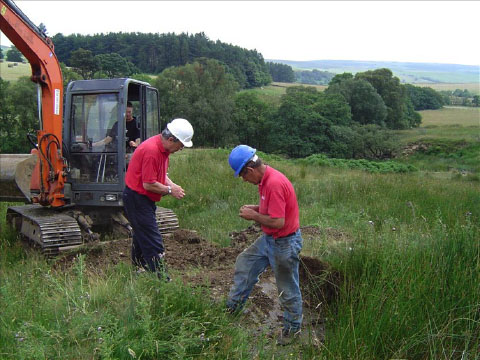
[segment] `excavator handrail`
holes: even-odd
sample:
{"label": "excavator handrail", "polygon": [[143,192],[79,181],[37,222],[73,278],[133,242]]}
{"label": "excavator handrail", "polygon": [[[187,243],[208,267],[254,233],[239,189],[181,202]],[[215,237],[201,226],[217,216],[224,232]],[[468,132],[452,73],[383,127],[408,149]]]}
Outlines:
{"label": "excavator handrail", "polygon": [[45,206],[50,205],[54,207],[63,206],[65,202],[63,192],[65,180],[65,172],[66,162],[62,155],[63,102],[63,79],[59,62],[54,52],[54,47],[52,42],[15,4],[12,0],[0,0],[0,29],[20,52],[26,57],[30,64],[32,72],[31,80],[39,85],[41,89],[41,110],[40,129],[37,134],[39,164],[38,168],[32,176],[32,182],[37,184],[40,191],[39,195],[33,197],[32,201]]}

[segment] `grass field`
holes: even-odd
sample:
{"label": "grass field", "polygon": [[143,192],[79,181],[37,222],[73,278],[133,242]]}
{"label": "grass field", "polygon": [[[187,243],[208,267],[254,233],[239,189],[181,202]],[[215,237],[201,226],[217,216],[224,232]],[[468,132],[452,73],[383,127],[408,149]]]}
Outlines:
{"label": "grass field", "polygon": [[429,87],[434,89],[435,90],[439,91],[446,90],[453,91],[457,89],[463,90],[466,89],[470,92],[476,94],[480,94],[480,82],[476,82],[478,83],[413,83],[413,85],[421,87]]}
{"label": "grass field", "polygon": [[419,128],[399,131],[394,131],[403,146],[414,143],[427,145],[427,149],[415,153],[401,160],[422,170],[434,172],[444,177],[454,177],[466,171],[470,173],[469,178],[478,181],[480,173],[480,108],[452,107],[448,107],[437,110],[431,110],[421,111],[422,123]]}
{"label": "grass field", "polygon": [[445,107],[438,110],[430,110],[420,111],[422,118],[422,122],[420,127],[408,130],[395,132],[408,142],[416,141],[423,138],[436,139],[442,138],[446,139],[472,141],[480,141],[480,108],[466,107]]}
{"label": "grass field", "polygon": [[0,76],[3,80],[8,81],[16,81],[19,77],[26,76],[30,77],[31,73],[31,68],[29,63],[24,64],[20,62],[17,63],[17,66],[9,67],[8,68],[8,64],[12,64],[14,63],[5,61],[0,64]]}
{"label": "grass field", "polygon": [[480,108],[464,107],[446,107],[438,110],[430,110],[420,111],[422,118],[422,122],[420,127],[407,130],[398,131],[394,131],[402,140],[404,144],[417,141],[423,139],[445,139],[470,142],[476,142],[480,141]]}
{"label": "grass field", "polygon": [[[297,193],[302,225],[316,225],[342,235],[342,241],[325,235],[304,243],[303,254],[316,257],[329,264],[342,277],[337,301],[324,307],[325,340],[320,347],[297,343],[283,350],[271,345],[273,340],[248,333],[237,318],[225,316],[221,304],[211,303],[208,294],[177,281],[166,285],[158,284],[154,278],[135,278],[128,267],[121,264],[114,266],[104,275],[85,272],[81,256],[68,274],[56,271],[42,258],[24,250],[14,236],[2,233],[0,265],[0,357],[6,359],[44,358],[81,359],[128,359],[136,356],[145,359],[262,359],[283,358],[308,359],[478,359],[480,347],[480,318],[478,299],[480,291],[480,195],[478,183],[456,179],[447,181],[413,174],[371,174],[363,172],[313,166],[306,167],[276,158],[268,163],[284,172],[292,181]],[[257,202],[257,188],[233,177],[227,161],[229,150],[189,149],[171,157],[169,176],[186,190],[187,196],[181,201],[170,198],[162,199],[162,206],[171,207],[179,217],[182,228],[196,230],[202,237],[224,245],[229,243],[229,232],[244,229],[250,224],[237,216],[241,204]],[[0,212],[3,219],[5,206]]]}

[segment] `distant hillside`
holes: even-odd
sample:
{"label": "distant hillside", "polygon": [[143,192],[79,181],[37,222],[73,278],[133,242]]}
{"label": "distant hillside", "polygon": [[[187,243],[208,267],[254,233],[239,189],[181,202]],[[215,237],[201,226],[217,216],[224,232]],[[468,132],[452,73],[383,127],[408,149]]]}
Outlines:
{"label": "distant hillside", "polygon": [[338,60],[289,61],[291,60],[266,59],[266,61],[280,63],[290,65],[295,70],[312,70],[314,69],[336,73],[350,72],[354,74],[360,72],[382,68],[389,68],[402,82],[409,83],[480,83],[480,66],[452,64],[428,63],[398,62],[370,61]]}

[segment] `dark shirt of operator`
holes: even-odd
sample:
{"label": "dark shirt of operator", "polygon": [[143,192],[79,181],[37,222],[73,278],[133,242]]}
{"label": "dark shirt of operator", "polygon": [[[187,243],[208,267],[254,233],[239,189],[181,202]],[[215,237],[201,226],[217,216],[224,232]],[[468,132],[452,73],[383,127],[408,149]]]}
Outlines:
{"label": "dark shirt of operator", "polygon": [[[136,125],[136,119],[135,117],[130,121],[126,121],[126,134],[127,138],[126,142],[127,146],[127,148],[130,141],[136,142],[136,139],[140,138],[140,132]],[[118,122],[115,122],[111,130],[106,134],[112,138],[112,142],[116,142],[116,139],[118,131]]]}

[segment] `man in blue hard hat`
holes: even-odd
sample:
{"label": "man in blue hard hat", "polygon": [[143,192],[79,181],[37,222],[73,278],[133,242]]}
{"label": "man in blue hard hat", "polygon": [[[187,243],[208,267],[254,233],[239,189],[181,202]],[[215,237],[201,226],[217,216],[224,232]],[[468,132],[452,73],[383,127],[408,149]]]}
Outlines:
{"label": "man in blue hard hat", "polygon": [[239,216],[247,220],[251,220],[260,224],[263,234],[249,247],[240,254],[236,260],[233,284],[228,295],[227,306],[228,311],[234,312],[243,306],[254,286],[258,282],[260,274],[270,265],[274,273],[280,302],[284,310],[283,328],[277,343],[285,346],[300,334],[302,321],[302,298],[299,285],[299,255],[303,242],[299,225],[299,212],[297,198],[292,184],[281,172],[263,163],[256,154],[256,149],[246,145],[239,145],[233,149],[229,156],[229,163],[234,172],[235,177],[241,176],[243,180],[258,186],[260,200],[258,205],[244,205],[240,208]]}

